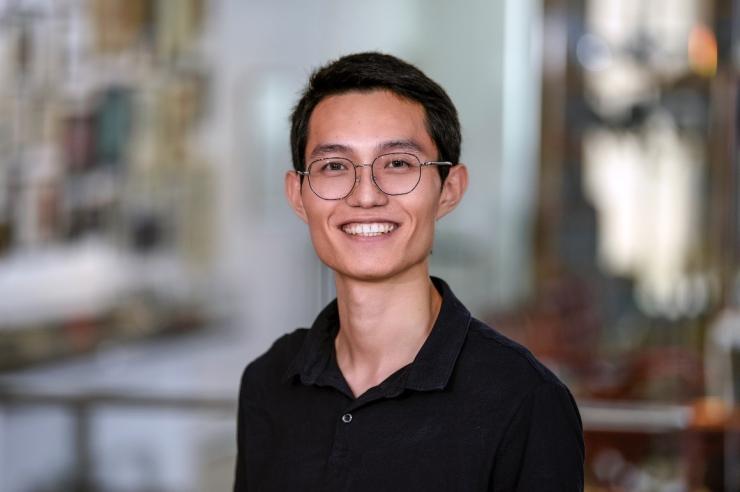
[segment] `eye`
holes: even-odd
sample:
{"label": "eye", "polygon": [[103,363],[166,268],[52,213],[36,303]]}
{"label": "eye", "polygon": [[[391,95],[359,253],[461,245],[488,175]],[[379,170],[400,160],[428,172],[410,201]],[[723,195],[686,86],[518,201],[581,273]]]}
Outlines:
{"label": "eye", "polygon": [[411,163],[407,160],[400,158],[395,157],[386,163],[386,168],[395,169],[405,169],[411,167]]}
{"label": "eye", "polygon": [[322,162],[318,169],[319,173],[324,174],[335,174],[344,172],[348,171],[349,167],[348,163],[341,159],[329,159]]}

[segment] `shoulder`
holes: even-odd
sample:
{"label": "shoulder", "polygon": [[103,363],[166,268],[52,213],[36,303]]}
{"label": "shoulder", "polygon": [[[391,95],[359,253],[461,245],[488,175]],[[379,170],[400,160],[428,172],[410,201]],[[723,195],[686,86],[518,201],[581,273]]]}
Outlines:
{"label": "shoulder", "polygon": [[569,393],[567,389],[557,376],[544,365],[525,347],[503,335],[478,319],[472,318],[458,364],[467,379],[477,380],[479,384],[484,384],[495,387],[499,391],[506,393],[511,397],[518,395],[523,398],[530,393],[543,386],[551,386]]}
{"label": "shoulder", "polygon": [[305,328],[299,328],[278,338],[267,351],[248,364],[242,373],[241,384],[242,391],[263,387],[280,380],[302,347],[309,329]]}
{"label": "shoulder", "polygon": [[525,347],[503,335],[479,320],[472,317],[464,346],[459,357],[455,378],[456,384],[467,393],[475,394],[481,407],[492,413],[498,413],[510,428],[518,420],[530,427],[535,420],[539,424],[549,423],[571,436],[577,444],[582,427],[579,411],[571,392],[563,382]]}
{"label": "shoulder", "polygon": [[[448,285],[441,279],[432,277],[433,282],[443,296],[443,306],[438,319],[445,330],[464,330],[463,342],[455,364],[454,377],[463,388],[468,387],[477,392],[477,388],[486,387],[497,389],[496,393],[504,392],[508,396],[514,396],[521,391],[526,392],[544,383],[550,383],[564,387],[555,375],[548,369],[525,347],[511,340],[483,322],[471,316],[470,312],[454,294]],[[460,340],[455,336],[447,336],[447,339]],[[457,335],[462,335],[461,331],[456,331]]]}

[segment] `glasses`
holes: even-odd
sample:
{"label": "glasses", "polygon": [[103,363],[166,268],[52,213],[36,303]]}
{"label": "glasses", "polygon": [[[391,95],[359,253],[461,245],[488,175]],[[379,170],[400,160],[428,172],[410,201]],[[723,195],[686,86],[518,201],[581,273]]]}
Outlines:
{"label": "glasses", "polygon": [[347,158],[337,157],[322,158],[312,161],[308,166],[306,171],[297,171],[298,175],[307,176],[310,188],[318,197],[327,200],[340,200],[350,195],[359,179],[356,168],[371,167],[372,179],[378,189],[387,195],[395,196],[411,193],[416,187],[420,181],[422,167],[433,166],[452,166],[452,162],[432,161],[421,162],[416,155],[407,153],[389,153],[377,156],[370,164],[356,164]]}

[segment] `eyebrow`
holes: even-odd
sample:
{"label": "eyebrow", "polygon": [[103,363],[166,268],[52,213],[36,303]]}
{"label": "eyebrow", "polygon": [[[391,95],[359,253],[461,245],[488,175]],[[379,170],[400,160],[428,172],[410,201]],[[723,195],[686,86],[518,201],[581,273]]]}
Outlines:
{"label": "eyebrow", "polygon": [[414,152],[423,153],[423,149],[421,147],[416,141],[409,139],[404,139],[400,140],[397,140],[385,142],[379,145],[378,148],[379,151],[400,150],[412,151]]}
{"label": "eyebrow", "polygon": [[316,146],[310,153],[309,158],[313,159],[319,156],[323,156],[331,154],[344,154],[351,153],[351,148],[348,146],[340,144],[333,144],[324,144]]}
{"label": "eyebrow", "polygon": [[[420,153],[424,153],[422,148],[416,141],[409,139],[403,139],[399,140],[394,140],[383,142],[375,147],[379,153],[390,151],[406,151]],[[354,150],[349,146],[341,144],[331,143],[317,145],[311,152],[308,158],[312,159],[333,154],[349,154]]]}

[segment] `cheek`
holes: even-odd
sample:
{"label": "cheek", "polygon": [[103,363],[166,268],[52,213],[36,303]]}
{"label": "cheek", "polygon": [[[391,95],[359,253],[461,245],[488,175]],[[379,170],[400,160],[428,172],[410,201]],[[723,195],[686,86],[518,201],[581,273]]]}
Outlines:
{"label": "cheek", "polygon": [[415,218],[416,216],[415,234],[418,240],[419,246],[428,247],[430,248],[434,238],[434,234],[435,230],[437,209],[436,202],[430,200],[423,203],[416,209]]}
{"label": "cheek", "polygon": [[309,232],[311,237],[314,242],[318,241],[322,241],[326,236],[326,230],[324,222],[321,216],[322,215],[314,214],[307,212]]}
{"label": "cheek", "polygon": [[332,203],[320,199],[313,194],[308,187],[308,183],[305,181],[301,194],[303,207],[305,211],[308,223],[312,230],[316,226],[321,224],[331,212],[330,207]]}
{"label": "cheek", "polygon": [[329,236],[330,232],[328,224],[328,218],[331,210],[327,210],[323,203],[316,203],[308,201],[304,201],[309,232],[312,242],[320,255],[329,245],[331,241]]}

